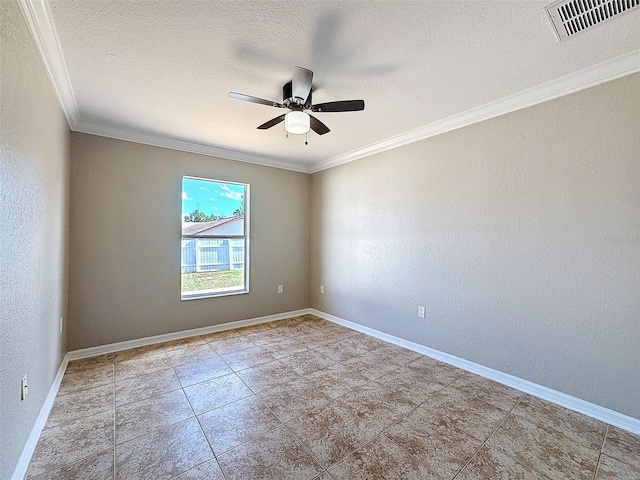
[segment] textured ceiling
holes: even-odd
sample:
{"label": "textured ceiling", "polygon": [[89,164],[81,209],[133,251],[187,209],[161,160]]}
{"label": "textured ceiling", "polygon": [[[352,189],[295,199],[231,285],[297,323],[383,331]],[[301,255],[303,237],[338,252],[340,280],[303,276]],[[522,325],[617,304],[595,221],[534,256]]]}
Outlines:
{"label": "textured ceiling", "polygon": [[[635,12],[581,34],[564,43],[558,43],[542,8],[549,2],[525,1],[354,2],[88,1],[57,1],[47,2],[79,113],[78,130],[141,132],[279,160],[308,169],[319,162],[345,154],[600,63],[640,49],[640,12]],[[307,147],[302,136],[285,137],[283,124],[266,131],[256,130],[256,126],[284,112],[280,109],[228,99],[229,90],[281,101],[283,84],[290,80],[295,64],[314,70],[314,102],[363,98],[367,104],[364,112],[316,114],[332,131],[324,137],[310,132]]]}

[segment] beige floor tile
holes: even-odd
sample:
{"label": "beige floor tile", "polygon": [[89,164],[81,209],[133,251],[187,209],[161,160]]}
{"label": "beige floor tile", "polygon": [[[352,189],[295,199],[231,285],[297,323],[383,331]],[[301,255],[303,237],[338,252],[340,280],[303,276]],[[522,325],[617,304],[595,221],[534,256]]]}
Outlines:
{"label": "beige floor tile", "polygon": [[175,374],[183,387],[191,385],[233,373],[233,370],[220,358],[216,355],[204,360],[197,360],[179,365],[174,367]]}
{"label": "beige floor tile", "polygon": [[543,428],[515,415],[510,415],[505,421],[489,439],[486,444],[501,451],[519,463],[534,469],[551,478],[573,480],[592,480],[600,451],[572,441],[569,437]]}
{"label": "beige floor tile", "polygon": [[360,341],[363,346],[367,348],[367,350],[372,350],[377,349],[381,347],[389,346],[390,344],[385,341],[369,335],[364,335],[364,337],[360,337]]}
{"label": "beige floor tile", "polygon": [[263,346],[253,346],[250,348],[245,349],[232,353],[222,353],[218,351],[219,354],[226,363],[235,371],[237,371],[252,367],[257,365],[270,362],[276,359],[269,349]]}
{"label": "beige floor tile", "polygon": [[55,471],[88,457],[93,457],[100,453],[113,448],[114,444],[114,416],[113,411],[108,411],[43,430],[33,455],[27,477],[41,475],[51,471]]}
{"label": "beige floor tile", "polygon": [[277,359],[283,359],[294,354],[306,352],[312,349],[313,345],[303,341],[290,337],[288,338],[282,338],[271,342],[267,345],[271,350],[272,355]]}
{"label": "beige floor tile", "polygon": [[369,352],[369,353],[377,355],[382,360],[388,361],[400,365],[404,365],[420,358],[422,355],[416,352],[391,344],[386,344],[384,345]]}
{"label": "beige floor tile", "polygon": [[196,344],[181,346],[165,352],[172,366],[178,366],[183,364],[197,362],[195,361],[207,360],[211,358],[220,358],[213,348],[206,343],[201,344]]}
{"label": "beige floor tile", "polygon": [[125,361],[137,359],[138,360],[142,360],[149,357],[154,357],[158,355],[164,355],[164,349],[162,344],[153,344],[140,347],[119,351],[115,353],[115,362],[117,363]]}
{"label": "beige floor tile", "polygon": [[370,383],[353,389],[349,392],[336,400],[336,405],[342,405],[346,408],[351,410],[359,416],[364,416],[372,418],[377,418],[379,422],[386,426],[390,425],[406,415],[417,407],[407,393],[402,389],[396,386],[382,385],[375,383]]}
{"label": "beige floor tile", "polygon": [[208,344],[215,343],[233,338],[242,338],[246,334],[242,333],[243,329],[230,329],[203,335],[201,336]]}
{"label": "beige floor tile", "polygon": [[464,371],[448,364],[435,360],[425,356],[423,356],[405,365],[409,369],[414,371],[420,375],[421,381],[436,381],[446,386],[464,374]]}
{"label": "beige floor tile", "polygon": [[426,401],[436,392],[445,388],[445,385],[435,381],[423,381],[418,373],[412,370],[402,367],[374,380],[376,383],[400,389],[406,393],[416,406]]}
{"label": "beige floor tile", "polygon": [[258,395],[263,401],[276,415],[284,424],[313,410],[320,408],[329,403],[330,398],[325,395],[314,387],[308,380],[303,377],[297,377],[291,381],[277,386],[267,390],[260,391]]}
{"label": "beige floor tile", "polygon": [[91,456],[74,463],[55,471],[51,471],[44,474],[29,478],[35,480],[113,480],[114,476],[114,451],[111,449],[95,456]]}
{"label": "beige floor tile", "polygon": [[147,434],[171,424],[177,423],[195,415],[185,395],[182,390],[176,390],[144,400],[120,406],[116,410],[116,445]]}
{"label": "beige floor tile", "polygon": [[608,430],[605,443],[602,452],[607,455],[623,461],[640,469],[640,436],[630,433],[616,427],[610,426]]}
{"label": "beige floor tile", "polygon": [[399,365],[381,358],[370,351],[338,364],[348,371],[357,371],[365,378],[370,381],[381,377],[397,369]]}
{"label": "beige floor tile", "polygon": [[269,327],[263,331],[259,332],[259,336],[260,340],[264,342],[264,344],[270,345],[276,343],[283,341],[290,340],[290,337],[283,336],[281,332],[277,329]]}
{"label": "beige floor tile", "polygon": [[218,460],[227,480],[266,479],[297,479],[302,480],[315,478],[323,470],[320,466],[300,441],[291,433],[283,427],[277,430],[269,432],[263,436],[250,441],[219,456]]}
{"label": "beige floor tile", "polygon": [[219,455],[227,478],[306,478],[315,480],[395,478],[481,480],[520,479],[577,480],[640,479],[640,437],[583,416],[441,362],[313,316],[300,317],[168,342],[70,362],[53,408],[30,464],[28,478],[93,480],[147,478],[223,480],[224,476],[213,452]]}
{"label": "beige floor tile", "polygon": [[175,478],[174,480],[225,480],[217,461],[214,459],[199,465],[184,473]]}
{"label": "beige floor tile", "polygon": [[280,359],[279,361],[286,365],[296,373],[299,375],[307,375],[317,371],[322,370],[338,362],[332,357],[321,351],[315,350],[309,350],[304,352],[291,355]]}
{"label": "beige floor tile", "polygon": [[219,455],[267,432],[278,428],[281,424],[277,418],[263,402],[253,394],[252,396],[239,400],[198,416],[199,421],[206,436],[215,454]]}
{"label": "beige floor tile", "polygon": [[512,413],[546,429],[554,431],[564,435],[576,442],[581,443],[596,450],[601,450],[607,425],[602,422],[534,397],[527,394],[516,407]]}
{"label": "beige floor tile", "polygon": [[479,398],[451,387],[446,387],[429,398],[424,405],[432,414],[432,418],[436,421],[459,429],[480,440],[485,440],[509,413],[493,405],[486,403]]}
{"label": "beige floor tile", "polygon": [[103,385],[112,384],[114,381],[114,366],[111,364],[106,364],[83,370],[72,371],[64,375],[57,395],[64,395],[76,391],[84,390]]}
{"label": "beige floor tile", "polygon": [[419,456],[412,456],[388,438],[382,435],[377,437],[372,441],[359,449],[340,462],[334,465],[328,470],[334,479],[339,480],[405,480],[440,479],[436,472],[432,471],[427,463]]}
{"label": "beige floor tile", "polygon": [[115,390],[117,407],[125,404],[155,397],[161,394],[182,388],[172,368],[166,369],[142,374],[117,380]]}
{"label": "beige floor tile", "polygon": [[323,472],[323,473],[313,479],[314,480],[336,480],[327,472]]}
{"label": "beige floor tile", "polygon": [[84,370],[101,366],[113,365],[115,357],[115,354],[111,353],[83,359],[69,361],[65,373],[69,373]]}
{"label": "beige floor tile", "polygon": [[285,363],[276,360],[271,362],[266,363],[238,371],[237,374],[245,383],[249,387],[256,393],[264,390],[298,378],[298,375]]}
{"label": "beige floor tile", "polygon": [[331,402],[327,407],[296,419],[287,424],[288,428],[303,441],[323,467],[328,467],[341,460],[361,446],[376,437],[385,427],[385,422],[376,416],[369,416],[365,413],[359,415],[352,409]]}
{"label": "beige floor tile", "polygon": [[115,369],[116,379],[118,380],[160,370],[171,368],[171,364],[164,351],[158,351],[153,354],[149,354],[139,358],[134,358],[117,362],[115,364]]}
{"label": "beige floor tile", "polygon": [[595,480],[636,480],[640,479],[640,468],[635,465],[627,463],[603,454],[601,455],[597,473]]}
{"label": "beige floor tile", "polygon": [[412,455],[422,458],[430,472],[441,478],[449,479],[454,477],[481,446],[482,441],[455,427],[439,420],[423,405],[412,412],[400,422],[389,427],[384,434],[405,450]]}
{"label": "beige floor tile", "polygon": [[336,332],[326,329],[310,328],[302,332],[297,333],[289,338],[292,341],[307,345],[313,349],[336,343],[346,338],[342,335]]}
{"label": "beige floor tile", "polygon": [[174,350],[185,349],[183,348],[187,347],[202,345],[207,345],[207,343],[204,336],[199,335],[176,340],[163,343],[161,345],[167,353]]}
{"label": "beige floor tile", "polygon": [[229,337],[231,338],[215,338],[213,339],[207,338],[207,343],[218,355],[235,353],[251,347],[252,343],[245,339],[241,338]]}
{"label": "beige floor tile", "polygon": [[358,354],[350,350],[346,349],[342,346],[337,343],[329,343],[324,345],[320,345],[313,350],[318,353],[324,358],[331,359],[335,363],[342,362],[348,360],[357,356]]}
{"label": "beige floor tile", "polygon": [[196,420],[190,418],[180,423],[168,426],[158,431],[116,446],[116,480],[155,480],[165,478],[172,478],[200,464],[213,458],[212,452]]}
{"label": "beige floor tile", "polygon": [[214,379],[193,385],[185,388],[184,391],[194,411],[198,414],[221,407],[222,406],[240,399],[251,396],[253,393],[236,374],[232,373]]}
{"label": "beige floor tile", "polygon": [[105,411],[114,410],[114,388],[113,384],[107,384],[83,390],[70,392],[65,395],[58,395],[55,400],[54,404],[47,420],[46,428],[52,427]]}
{"label": "beige floor tile", "polygon": [[336,343],[337,347],[344,350],[350,351],[357,355],[367,352],[370,348],[362,343],[363,341],[363,334],[357,333]]}
{"label": "beige floor tile", "polygon": [[521,392],[493,381],[470,373],[465,373],[454,381],[451,386],[455,388],[480,399],[485,402],[498,407],[506,411],[510,411],[525,394]]}
{"label": "beige floor tile", "polygon": [[516,463],[514,459],[504,454],[495,448],[484,446],[480,450],[456,478],[458,480],[547,480],[547,478],[529,467]]}
{"label": "beige floor tile", "polygon": [[304,377],[309,380],[313,386],[329,397],[333,399],[337,398],[347,393],[353,388],[363,385],[371,380],[364,375],[361,370],[351,370],[344,364],[334,364],[326,369],[315,372]]}

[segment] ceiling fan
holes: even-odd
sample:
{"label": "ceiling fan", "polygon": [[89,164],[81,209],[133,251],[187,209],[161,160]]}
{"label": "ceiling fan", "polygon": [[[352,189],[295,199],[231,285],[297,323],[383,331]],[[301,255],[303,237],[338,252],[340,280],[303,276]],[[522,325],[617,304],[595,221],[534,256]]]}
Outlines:
{"label": "ceiling fan", "polygon": [[292,134],[306,134],[311,129],[319,135],[323,135],[331,131],[326,125],[305,111],[318,112],[344,112],[364,110],[364,100],[350,100],[329,102],[317,104],[312,104],[312,87],[313,71],[297,66],[294,69],[292,81],[286,83],[283,87],[283,99],[282,103],[272,101],[230,91],[228,95],[231,98],[274,107],[289,109],[289,112],[274,118],[257,127],[257,129],[266,130],[285,121],[285,131]]}

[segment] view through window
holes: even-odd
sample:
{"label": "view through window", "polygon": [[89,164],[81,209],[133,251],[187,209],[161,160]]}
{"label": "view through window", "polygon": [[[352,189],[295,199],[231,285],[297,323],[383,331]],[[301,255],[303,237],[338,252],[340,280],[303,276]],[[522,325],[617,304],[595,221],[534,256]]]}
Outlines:
{"label": "view through window", "polygon": [[182,186],[181,294],[183,300],[188,299],[242,293],[248,293],[248,205],[249,185],[223,181],[190,177],[183,177]]}

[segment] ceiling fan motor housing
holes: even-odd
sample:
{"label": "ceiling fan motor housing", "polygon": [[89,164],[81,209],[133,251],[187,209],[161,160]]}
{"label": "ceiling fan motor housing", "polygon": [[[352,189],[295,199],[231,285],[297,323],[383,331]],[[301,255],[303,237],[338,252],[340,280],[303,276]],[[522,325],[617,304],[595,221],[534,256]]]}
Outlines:
{"label": "ceiling fan motor housing", "polygon": [[312,93],[313,89],[310,90],[306,102],[303,104],[299,104],[293,96],[292,89],[292,80],[283,85],[283,104],[288,108],[295,110],[300,110],[309,109],[312,104]]}

